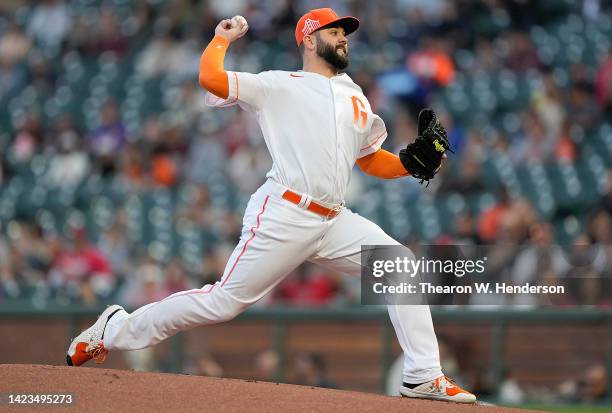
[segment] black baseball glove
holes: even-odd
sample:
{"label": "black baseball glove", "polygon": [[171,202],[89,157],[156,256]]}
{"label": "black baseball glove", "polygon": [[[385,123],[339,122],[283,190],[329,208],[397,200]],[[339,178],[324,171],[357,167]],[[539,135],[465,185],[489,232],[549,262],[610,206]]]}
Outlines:
{"label": "black baseball glove", "polygon": [[446,150],[451,151],[446,130],[441,124],[433,110],[425,108],[418,114],[418,136],[414,142],[410,144],[404,149],[400,150],[399,157],[406,170],[414,177],[421,180],[420,183],[427,182],[434,177],[440,168],[443,157]]}

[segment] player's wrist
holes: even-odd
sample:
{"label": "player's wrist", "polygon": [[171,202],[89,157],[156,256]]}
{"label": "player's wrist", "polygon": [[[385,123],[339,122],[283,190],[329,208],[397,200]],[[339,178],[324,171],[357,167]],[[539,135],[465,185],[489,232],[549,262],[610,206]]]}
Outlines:
{"label": "player's wrist", "polygon": [[212,41],[213,43],[214,41],[215,45],[219,45],[223,46],[228,47],[232,40],[226,37],[222,34],[215,34],[215,35]]}

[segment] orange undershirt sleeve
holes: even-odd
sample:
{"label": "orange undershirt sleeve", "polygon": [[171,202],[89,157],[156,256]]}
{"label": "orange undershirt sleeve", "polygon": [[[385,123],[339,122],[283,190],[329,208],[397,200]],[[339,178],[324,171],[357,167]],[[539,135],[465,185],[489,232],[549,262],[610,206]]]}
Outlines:
{"label": "orange undershirt sleeve", "polygon": [[398,156],[382,149],[381,149],[367,156],[357,159],[357,164],[364,173],[384,179],[393,179],[409,175],[400,160]]}
{"label": "orange undershirt sleeve", "polygon": [[200,86],[218,97],[226,99],[229,95],[229,83],[227,74],[223,67],[225,55],[229,45],[229,41],[221,36],[215,36],[208,45],[201,56],[199,67],[199,82]]}

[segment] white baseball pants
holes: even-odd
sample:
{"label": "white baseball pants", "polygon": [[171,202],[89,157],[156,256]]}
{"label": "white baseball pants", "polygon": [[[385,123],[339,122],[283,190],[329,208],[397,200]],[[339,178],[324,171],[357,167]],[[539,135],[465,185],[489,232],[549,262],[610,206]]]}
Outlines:
{"label": "white baseball pants", "polygon": [[[361,274],[360,255],[361,245],[395,245],[399,244],[374,223],[347,209],[343,210],[336,218],[328,220],[281,198],[287,188],[269,179],[251,198],[245,212],[241,237],[227,264],[222,278],[214,284],[197,289],[176,293],[160,301],[146,305],[131,313],[119,312],[108,323],[104,338],[105,347],[109,350],[136,350],[154,345],[180,332],[199,326],[224,322],[232,319],[268,293],[301,263],[308,260],[337,272],[357,276]],[[403,379],[409,383],[421,383],[441,376],[438,346],[428,305],[389,306],[388,312],[405,356]]]}

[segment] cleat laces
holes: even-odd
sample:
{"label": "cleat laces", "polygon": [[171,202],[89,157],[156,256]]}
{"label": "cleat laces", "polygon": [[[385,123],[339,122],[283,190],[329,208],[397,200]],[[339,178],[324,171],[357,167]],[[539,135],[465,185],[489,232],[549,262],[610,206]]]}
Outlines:
{"label": "cleat laces", "polygon": [[96,364],[101,364],[105,361],[108,354],[108,350],[105,349],[102,342],[100,342],[95,346],[88,346],[87,350],[87,354],[93,358]]}
{"label": "cleat laces", "polygon": [[436,387],[442,392],[446,393],[446,389],[455,388],[457,387],[456,383],[451,379],[445,376],[443,376],[437,379],[436,380]]}

